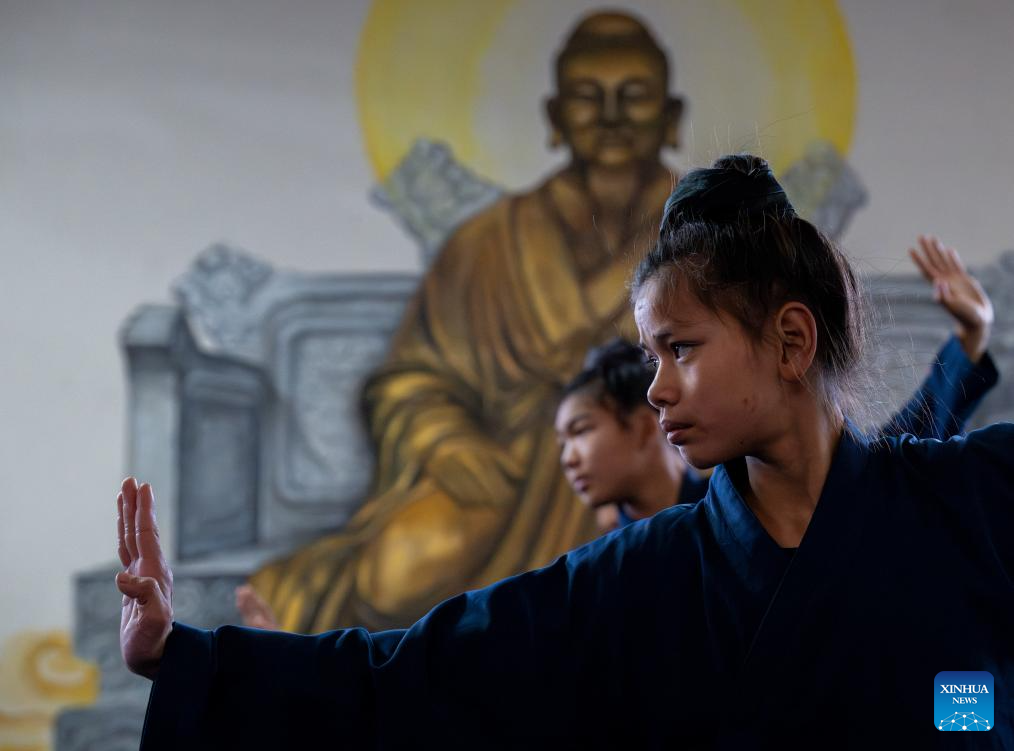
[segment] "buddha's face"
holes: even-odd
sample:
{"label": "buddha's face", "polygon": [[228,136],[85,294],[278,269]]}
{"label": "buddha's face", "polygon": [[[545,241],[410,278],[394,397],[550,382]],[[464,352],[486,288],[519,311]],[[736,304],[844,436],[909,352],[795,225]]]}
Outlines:
{"label": "buddha's face", "polygon": [[665,72],[658,58],[647,51],[632,47],[582,52],[569,55],[559,70],[558,94],[546,104],[557,139],[570,147],[574,162],[609,168],[623,168],[657,160],[663,144],[675,145],[681,102],[667,94]]}

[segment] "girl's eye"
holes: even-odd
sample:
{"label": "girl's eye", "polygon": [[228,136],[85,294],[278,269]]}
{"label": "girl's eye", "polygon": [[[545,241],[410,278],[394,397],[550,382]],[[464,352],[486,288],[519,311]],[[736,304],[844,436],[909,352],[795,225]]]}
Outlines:
{"label": "girl's eye", "polygon": [[657,369],[658,365],[658,358],[652,355],[647,355],[646,353],[644,360],[644,364],[648,369],[653,371]]}
{"label": "girl's eye", "polygon": [[684,342],[675,342],[670,345],[671,350],[678,360],[688,355],[692,345]]}

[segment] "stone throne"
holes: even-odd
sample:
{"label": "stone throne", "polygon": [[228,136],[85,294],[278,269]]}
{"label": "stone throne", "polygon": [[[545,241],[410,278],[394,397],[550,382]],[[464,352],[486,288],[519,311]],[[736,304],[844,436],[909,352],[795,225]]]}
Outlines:
{"label": "stone throne", "polygon": [[[142,305],[120,332],[128,383],[128,470],[156,486],[160,514],[171,519],[176,618],[205,628],[238,622],[232,590],[265,561],[343,524],[365,498],[371,481],[372,456],[359,411],[359,391],[363,378],[380,362],[419,277],[413,274],[327,275],[284,272],[240,251],[218,245],[202,253],[175,287],[175,305]],[[112,584],[116,563],[77,575],[75,585],[75,645],[77,653],[100,664],[103,690],[97,705],[62,713],[56,729],[56,749],[137,749],[150,682],[127,672],[120,659],[118,641],[120,597]],[[424,267],[458,222],[497,197],[500,191],[457,166],[444,146],[421,142],[373,198],[396,213],[422,249]],[[882,402],[871,411],[882,416],[909,396],[950,327],[922,280],[909,276],[869,278],[868,282],[882,325],[876,357],[884,382]],[[998,317],[991,350],[1002,373],[1014,375],[1014,250],[978,273],[993,298]],[[975,425],[1014,418],[1014,384],[1003,380],[977,415]],[[839,229],[848,218],[832,211]]]}
{"label": "stone throne", "polygon": [[[178,619],[209,627],[239,621],[232,590],[264,562],[312,537],[340,526],[364,499],[371,481],[372,459],[359,411],[358,393],[364,376],[378,365],[418,278],[413,275],[318,276],[283,273],[236,251],[218,245],[203,253],[177,287],[178,306],[142,306],[120,332],[128,379],[128,471],[154,484],[160,514],[171,521],[170,557],[175,575],[174,607]],[[97,705],[64,713],[58,721],[57,749],[137,749],[149,685],[125,670],[118,652],[118,594],[110,586],[115,566],[77,575],[75,596],[75,652],[100,664],[103,690]]]}

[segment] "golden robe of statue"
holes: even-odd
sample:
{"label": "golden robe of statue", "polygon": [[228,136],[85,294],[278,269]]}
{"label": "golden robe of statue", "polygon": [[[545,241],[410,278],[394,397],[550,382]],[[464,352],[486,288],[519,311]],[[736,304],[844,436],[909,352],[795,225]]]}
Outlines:
{"label": "golden robe of statue", "polygon": [[532,192],[505,198],[462,225],[442,250],[408,308],[384,366],[366,383],[364,397],[377,460],[374,494],[341,530],[258,572],[250,582],[271,607],[283,629],[310,632],[355,625],[378,629],[408,625],[444,598],[547,563],[595,535],[592,515],[575,499],[561,473],[552,422],[562,385],[579,369],[588,348],[631,330],[625,283],[631,269],[648,246],[674,178],[658,159],[663,144],[674,145],[680,103],[667,94],[667,64],[661,50],[640,23],[623,14],[595,14],[577,26],[557,60],[558,95],[547,102],[555,142],[569,145],[573,161]]}

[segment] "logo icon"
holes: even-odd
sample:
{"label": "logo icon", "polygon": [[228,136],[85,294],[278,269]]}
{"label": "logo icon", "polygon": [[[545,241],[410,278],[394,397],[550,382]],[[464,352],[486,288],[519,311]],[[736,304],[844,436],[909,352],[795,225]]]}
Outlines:
{"label": "logo icon", "polygon": [[994,680],[991,673],[984,671],[944,671],[937,674],[934,683],[934,723],[938,730],[959,732],[988,731],[992,729],[994,718]]}

